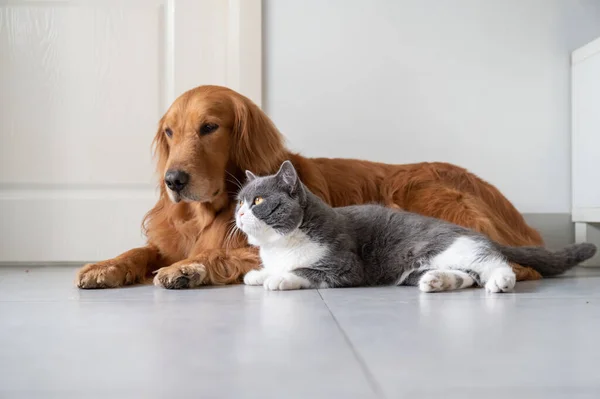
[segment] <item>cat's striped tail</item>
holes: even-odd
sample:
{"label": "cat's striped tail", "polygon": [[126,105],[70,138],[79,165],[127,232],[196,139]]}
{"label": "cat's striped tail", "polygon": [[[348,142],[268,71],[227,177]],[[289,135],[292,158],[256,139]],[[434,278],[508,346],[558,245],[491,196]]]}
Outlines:
{"label": "cat's striped tail", "polygon": [[500,252],[511,262],[530,267],[537,271],[544,277],[556,276],[568,270],[582,262],[594,256],[597,249],[595,245],[590,243],[580,243],[571,245],[556,251],[551,251],[542,247],[514,247],[498,245]]}

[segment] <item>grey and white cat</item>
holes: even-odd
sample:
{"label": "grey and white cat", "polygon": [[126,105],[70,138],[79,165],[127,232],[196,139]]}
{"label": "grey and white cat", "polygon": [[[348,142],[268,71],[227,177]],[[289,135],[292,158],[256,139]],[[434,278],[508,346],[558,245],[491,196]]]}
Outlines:
{"label": "grey and white cat", "polygon": [[501,245],[474,231],[440,220],[376,205],[362,205],[332,208],[311,192],[302,184],[292,164],[286,160],[275,175],[258,177],[247,171],[248,182],[238,194],[239,202],[236,211],[236,224],[248,237],[249,243],[259,247],[263,268],[246,273],[244,283],[250,285],[263,285],[267,290],[385,285],[415,285],[425,292],[454,290],[474,286],[484,286],[488,292],[506,292],[514,289],[516,278],[509,261],[532,267],[544,276],[557,275],[594,255],[596,248],[592,243],[576,244],[555,252],[539,247],[510,247]]}

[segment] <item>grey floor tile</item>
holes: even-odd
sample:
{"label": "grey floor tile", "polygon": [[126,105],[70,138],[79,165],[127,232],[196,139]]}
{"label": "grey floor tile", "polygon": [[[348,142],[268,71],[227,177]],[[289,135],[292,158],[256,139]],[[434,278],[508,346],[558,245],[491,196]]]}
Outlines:
{"label": "grey floor tile", "polygon": [[[354,354],[317,291],[268,292],[256,287],[233,286],[185,291],[169,291],[149,286],[113,290],[75,291],[70,287],[72,270],[29,272],[27,277],[12,275],[19,270],[2,271],[0,310],[0,397],[54,397],[209,398],[236,398],[373,397],[373,389]],[[11,286],[16,281],[32,285],[22,290]]]}
{"label": "grey floor tile", "polygon": [[355,349],[360,355],[387,397],[424,397],[463,398],[473,397],[548,398],[577,398],[600,397],[600,379],[597,372],[600,361],[600,295],[600,282],[593,272],[591,277],[566,278],[534,283],[539,292],[539,296],[532,296],[533,290],[527,289],[527,294],[489,295],[479,289],[449,294],[423,294],[410,288],[364,288],[340,290],[321,290],[321,294]]}
{"label": "grey floor tile", "polygon": [[149,285],[110,290],[79,291],[72,286],[74,267],[29,268],[0,266],[0,398],[58,397],[193,398],[369,398],[381,393],[386,397],[497,398],[600,398],[600,381],[595,370],[600,362],[600,270],[579,269],[562,278],[518,284],[515,294],[487,295],[481,290],[436,294],[420,294],[416,289],[405,287],[365,288],[271,293],[256,287],[233,286],[177,291],[159,289]]}
{"label": "grey floor tile", "polygon": [[[45,267],[16,267],[0,266],[0,301],[65,301],[69,300],[84,301],[109,301],[114,300],[123,301],[128,300],[147,301],[155,297],[155,292],[140,285],[111,290],[79,290],[73,285],[77,268],[72,266],[64,267],[59,266]],[[169,300],[168,296],[163,300]]]}

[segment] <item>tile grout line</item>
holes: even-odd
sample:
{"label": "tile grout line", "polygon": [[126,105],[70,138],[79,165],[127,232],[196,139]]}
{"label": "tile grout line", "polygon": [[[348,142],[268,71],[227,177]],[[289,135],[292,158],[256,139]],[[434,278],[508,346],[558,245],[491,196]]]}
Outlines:
{"label": "tile grout line", "polygon": [[339,322],[323,297],[319,289],[316,289],[317,292],[326,307],[347,344],[348,344],[355,358],[358,362],[360,367],[365,375],[369,384],[377,397],[386,398],[381,388],[377,382],[374,376],[369,369],[364,360],[358,352],[354,346],[346,333],[341,326]]}

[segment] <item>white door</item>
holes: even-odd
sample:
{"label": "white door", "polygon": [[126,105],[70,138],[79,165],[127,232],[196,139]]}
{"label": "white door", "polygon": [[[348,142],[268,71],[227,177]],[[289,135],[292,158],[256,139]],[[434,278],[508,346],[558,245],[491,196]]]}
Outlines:
{"label": "white door", "polygon": [[144,243],[140,228],[143,216],[156,200],[156,184],[150,146],[160,117],[175,97],[184,91],[200,84],[222,84],[242,92],[260,104],[261,72],[261,0],[38,0],[32,1],[0,0],[0,262],[94,261],[111,257]]}

